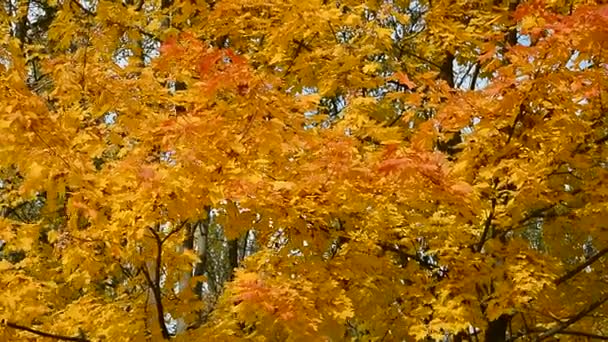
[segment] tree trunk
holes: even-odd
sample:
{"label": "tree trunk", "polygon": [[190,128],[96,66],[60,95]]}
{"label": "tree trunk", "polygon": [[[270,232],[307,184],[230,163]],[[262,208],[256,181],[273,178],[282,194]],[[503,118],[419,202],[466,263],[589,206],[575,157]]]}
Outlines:
{"label": "tree trunk", "polygon": [[[194,233],[199,223],[187,223],[185,235],[185,238],[182,245],[182,252],[188,250],[193,250],[194,244]],[[183,291],[189,286],[192,275],[192,271],[190,270],[183,274],[180,280],[179,285],[179,292]],[[179,334],[185,332],[187,328],[187,321],[183,318],[178,318],[177,320],[176,333]]]}
{"label": "tree trunk", "polygon": [[229,241],[228,242],[228,257],[229,267],[227,280],[229,281],[233,280],[234,276],[234,271],[238,266],[238,239],[234,239]]}
{"label": "tree trunk", "polygon": [[[195,277],[204,275],[207,271],[208,249],[208,239],[210,220],[210,207],[207,211],[207,218],[199,223],[196,230],[197,252],[200,261],[196,263],[194,270],[194,275]],[[203,283],[199,281],[195,286],[195,291],[197,296],[202,297],[202,287]],[[213,282],[211,275],[208,275],[207,283]],[[208,286],[212,289],[214,286]]]}
{"label": "tree trunk", "polygon": [[493,321],[489,322],[487,329],[485,332],[485,341],[490,342],[506,342],[506,335],[508,326],[511,319],[511,315],[504,314]]}

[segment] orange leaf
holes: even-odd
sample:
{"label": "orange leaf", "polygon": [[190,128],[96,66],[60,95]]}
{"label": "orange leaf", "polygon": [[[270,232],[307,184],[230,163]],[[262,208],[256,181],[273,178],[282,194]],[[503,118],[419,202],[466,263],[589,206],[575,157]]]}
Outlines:
{"label": "orange leaf", "polygon": [[416,84],[410,80],[408,76],[403,72],[398,72],[393,76],[395,80],[396,80],[401,84],[406,86],[411,89],[415,88],[416,86]]}

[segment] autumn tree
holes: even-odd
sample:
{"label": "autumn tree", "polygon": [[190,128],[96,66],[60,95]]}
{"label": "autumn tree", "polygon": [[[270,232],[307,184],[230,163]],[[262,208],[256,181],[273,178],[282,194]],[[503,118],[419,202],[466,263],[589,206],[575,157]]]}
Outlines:
{"label": "autumn tree", "polygon": [[608,7],[589,1],[429,1],[144,0],[7,0],[1,5],[0,92],[0,333],[3,340],[136,341],[144,340],[377,341],[519,341],[608,339],[608,285],[604,269],[608,250],[607,125],[604,107],[607,85]]}

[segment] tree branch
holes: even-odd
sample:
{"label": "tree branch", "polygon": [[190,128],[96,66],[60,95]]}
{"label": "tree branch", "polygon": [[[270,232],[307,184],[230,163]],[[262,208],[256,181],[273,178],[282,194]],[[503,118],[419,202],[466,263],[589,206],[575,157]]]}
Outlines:
{"label": "tree branch", "polygon": [[72,0],[73,5],[74,4],[81,10],[85,13],[90,16],[95,16],[96,14],[91,11],[92,10],[86,8],[79,0]]}
{"label": "tree branch", "polygon": [[165,236],[161,239],[161,246],[165,242],[173,235],[178,232],[182,230],[188,222],[188,220],[184,220],[179,226],[175,228]]}
{"label": "tree branch", "polygon": [[475,247],[475,251],[480,252],[482,249],[486,241],[488,232],[489,232],[494,214],[496,205],[496,199],[493,198],[491,201],[491,209],[489,214],[485,222],[484,229],[481,236],[479,243]]}
{"label": "tree branch", "polygon": [[505,145],[508,145],[512,139],[514,135],[516,128],[516,127],[519,122],[523,117],[524,113],[524,106],[523,102],[519,105],[519,109],[518,113],[515,118],[513,123],[508,129],[508,137]]}
{"label": "tree branch", "polygon": [[558,335],[567,335],[576,336],[587,337],[592,339],[603,340],[608,340],[608,336],[605,336],[588,333],[584,332],[576,331],[570,331],[566,330],[558,333]]}
{"label": "tree branch", "polygon": [[157,319],[164,339],[169,339],[170,335],[164,318],[164,308],[162,302],[162,296],[161,292],[160,279],[162,263],[162,246],[163,242],[158,233],[154,229],[150,228],[149,229],[156,240],[157,252],[155,263],[155,280],[152,279],[146,265],[144,265],[143,270],[144,274],[149,285],[152,290],[155,299],[155,303],[157,311]]}
{"label": "tree branch", "polygon": [[400,249],[398,245],[393,245],[385,243],[377,243],[377,245],[385,251],[390,251],[395,253],[399,255],[400,257],[410,259],[415,261],[421,266],[430,270],[434,270],[440,267],[436,264],[430,263],[417,255],[411,254],[401,249]]}
{"label": "tree branch", "polygon": [[480,71],[481,67],[482,67],[480,63],[478,63],[480,62],[476,63],[476,67],[473,74],[470,86],[469,85],[469,90],[472,91],[476,89],[476,85],[477,81]]}
{"label": "tree branch", "polygon": [[56,339],[57,340],[66,341],[89,342],[91,341],[85,337],[81,336],[75,337],[66,336],[50,333],[45,332],[11,322],[5,322],[5,326],[18,330],[26,331],[39,336]]}
{"label": "tree branch", "polygon": [[607,253],[608,253],[608,246],[595,254],[586,261],[575,268],[569,271],[554,281],[555,285],[559,285],[564,282],[574,277],[575,276],[587,267],[599,259]]}
{"label": "tree branch", "polygon": [[[154,34],[146,31],[143,29],[137,26],[130,26],[119,23],[111,20],[107,20],[108,23],[116,25],[124,29],[131,29],[135,30],[141,34],[150,38],[160,41],[161,39]],[[75,4],[76,6],[88,16],[95,17],[96,13],[91,11],[91,10],[86,8],[79,0],[71,0],[71,3]]]}
{"label": "tree branch", "polygon": [[596,301],[592,303],[587,307],[578,313],[562,323],[538,335],[538,339],[541,340],[545,339],[557,334],[561,334],[567,328],[573,324],[577,322],[591,312],[598,308],[608,300],[608,295],[604,295],[603,297]]}
{"label": "tree branch", "polygon": [[[564,330],[555,334],[556,335],[563,335],[578,336],[585,337],[597,340],[608,340],[608,336],[600,335],[579,331]],[[523,333],[520,333],[507,340],[508,342],[512,342],[520,338],[528,335],[532,333],[536,333],[543,332],[542,330],[534,329],[533,330],[527,331]]]}
{"label": "tree branch", "polygon": [[412,52],[407,50],[402,47],[400,47],[400,54],[405,54],[415,58],[434,67],[438,69],[441,69],[441,65],[438,64],[431,61]]}

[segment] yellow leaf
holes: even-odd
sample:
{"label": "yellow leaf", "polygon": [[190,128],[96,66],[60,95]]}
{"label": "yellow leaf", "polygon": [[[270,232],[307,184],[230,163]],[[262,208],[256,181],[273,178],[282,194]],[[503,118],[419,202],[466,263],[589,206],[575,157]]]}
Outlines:
{"label": "yellow leaf", "polygon": [[28,177],[35,179],[37,179],[41,178],[44,168],[39,164],[37,162],[33,162],[29,167]]}
{"label": "yellow leaf", "polygon": [[371,74],[380,69],[380,64],[376,62],[370,62],[372,63],[368,63],[363,66],[362,71],[367,74]]}
{"label": "yellow leaf", "polygon": [[218,205],[222,201],[226,198],[225,197],[222,189],[221,186],[212,186],[209,192],[209,198],[213,205]]}
{"label": "yellow leaf", "polygon": [[22,237],[18,239],[15,244],[15,247],[24,251],[30,251],[34,242],[34,239],[29,237]]}
{"label": "yellow leaf", "polygon": [[57,231],[56,230],[52,230],[47,233],[47,238],[50,243],[54,243],[58,239],[59,235]]}
{"label": "yellow leaf", "polygon": [[13,266],[9,261],[2,259],[4,260],[0,260],[0,271],[5,271],[13,268]]}
{"label": "yellow leaf", "polygon": [[273,188],[275,191],[286,190],[291,190],[295,187],[295,183],[291,182],[283,181],[277,181],[273,182]]}
{"label": "yellow leaf", "polygon": [[270,61],[269,64],[276,64],[282,61],[285,56],[283,53],[279,52],[275,54]]}

